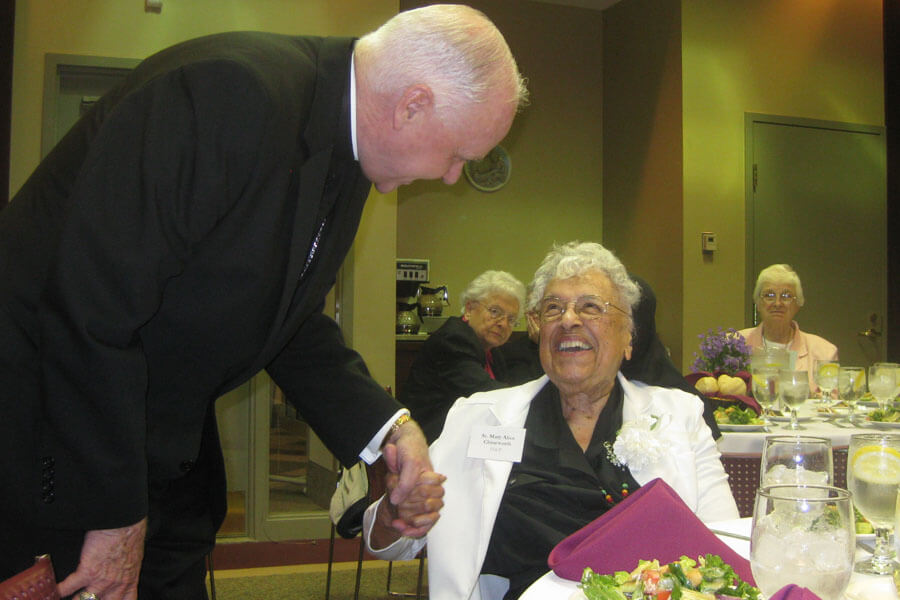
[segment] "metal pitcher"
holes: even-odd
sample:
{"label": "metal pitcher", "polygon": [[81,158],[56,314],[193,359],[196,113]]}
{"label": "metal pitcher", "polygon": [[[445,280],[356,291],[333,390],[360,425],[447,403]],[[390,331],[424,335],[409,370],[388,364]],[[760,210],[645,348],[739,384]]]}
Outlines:
{"label": "metal pitcher", "polygon": [[424,286],[420,286],[418,293],[418,313],[420,317],[437,317],[442,315],[443,306],[449,305],[448,292],[446,285],[433,288]]}

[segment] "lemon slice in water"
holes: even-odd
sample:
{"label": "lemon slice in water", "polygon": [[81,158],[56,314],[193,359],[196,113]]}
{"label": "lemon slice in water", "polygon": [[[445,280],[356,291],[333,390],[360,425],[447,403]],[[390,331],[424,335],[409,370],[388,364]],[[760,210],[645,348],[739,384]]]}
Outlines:
{"label": "lemon slice in water", "polygon": [[855,476],[860,479],[875,483],[887,483],[900,482],[900,451],[893,448],[874,445],[868,445],[857,449],[851,459],[851,467]]}

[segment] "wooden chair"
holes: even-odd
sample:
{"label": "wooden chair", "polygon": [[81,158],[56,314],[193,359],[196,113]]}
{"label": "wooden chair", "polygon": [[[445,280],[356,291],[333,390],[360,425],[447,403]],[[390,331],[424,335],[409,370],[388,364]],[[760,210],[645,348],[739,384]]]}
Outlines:
{"label": "wooden chair", "polygon": [[[399,592],[391,589],[392,569],[393,561],[388,561],[388,571],[386,588],[389,598],[414,598],[418,600],[427,597],[427,592],[423,592],[426,552],[425,548],[417,555],[418,565],[417,587],[415,592]],[[373,502],[385,494],[385,476],[387,472],[387,467],[382,457],[371,465],[367,465],[367,473],[369,485],[369,495]],[[359,578],[360,569],[357,569],[357,593],[353,599],[358,600]],[[364,546],[362,539],[360,544]]]}
{"label": "wooden chair", "polygon": [[[336,533],[346,539],[353,539],[361,534],[363,512],[356,505],[346,508],[344,513],[337,522],[331,521],[329,550],[326,580],[325,600],[329,600],[330,596],[333,567]],[[358,600],[364,551],[364,544],[360,536],[357,562],[356,583],[355,587],[354,600]],[[364,504],[368,505],[371,501],[371,495],[367,493]],[[335,491],[340,494],[340,489]]]}

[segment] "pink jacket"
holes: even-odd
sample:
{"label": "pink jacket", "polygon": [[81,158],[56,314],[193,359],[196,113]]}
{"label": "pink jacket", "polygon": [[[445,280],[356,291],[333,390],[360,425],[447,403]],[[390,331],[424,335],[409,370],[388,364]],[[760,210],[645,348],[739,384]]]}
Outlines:
{"label": "pink jacket", "polygon": [[[789,350],[797,352],[797,356],[795,364],[795,370],[808,370],[810,391],[812,393],[818,390],[814,377],[815,359],[838,360],[838,350],[836,346],[819,336],[801,331],[796,321],[792,321],[792,327],[794,332]],[[759,348],[763,346],[762,329],[762,324],[755,327],[744,329],[739,331],[751,348]]]}

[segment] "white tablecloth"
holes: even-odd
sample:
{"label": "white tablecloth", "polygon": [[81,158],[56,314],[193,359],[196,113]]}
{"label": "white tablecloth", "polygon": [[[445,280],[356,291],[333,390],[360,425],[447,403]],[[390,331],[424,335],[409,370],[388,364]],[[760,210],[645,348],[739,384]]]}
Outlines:
{"label": "white tablecloth", "polygon": [[[549,571],[532,585],[520,596],[520,600],[584,600],[585,596],[579,591],[577,582],[563,579]],[[844,596],[846,600],[894,600],[898,598],[892,579],[888,576],[870,576],[854,572]],[[746,518],[737,520],[709,524],[709,528],[749,536],[752,518]],[[749,541],[720,535],[719,538],[742,556],[749,557]],[[858,549],[857,560],[868,555],[863,551]]]}
{"label": "white tablecloth", "polygon": [[[794,431],[790,429],[787,422],[779,421],[774,423],[769,427],[770,431],[739,432],[723,431],[723,436],[716,442],[720,451],[723,455],[746,454],[761,454],[763,443],[766,436],[779,435],[794,435],[794,434],[825,437],[831,440],[833,448],[848,447],[850,435],[861,433],[874,433],[886,428],[892,428],[895,424],[876,425],[872,424],[864,424],[862,416],[858,416],[860,424],[856,426],[849,425],[844,418],[832,422],[823,417],[813,414],[814,407],[802,406],[800,413],[805,419],[800,423],[803,429]],[[900,429],[896,429],[895,433],[900,433]]]}

